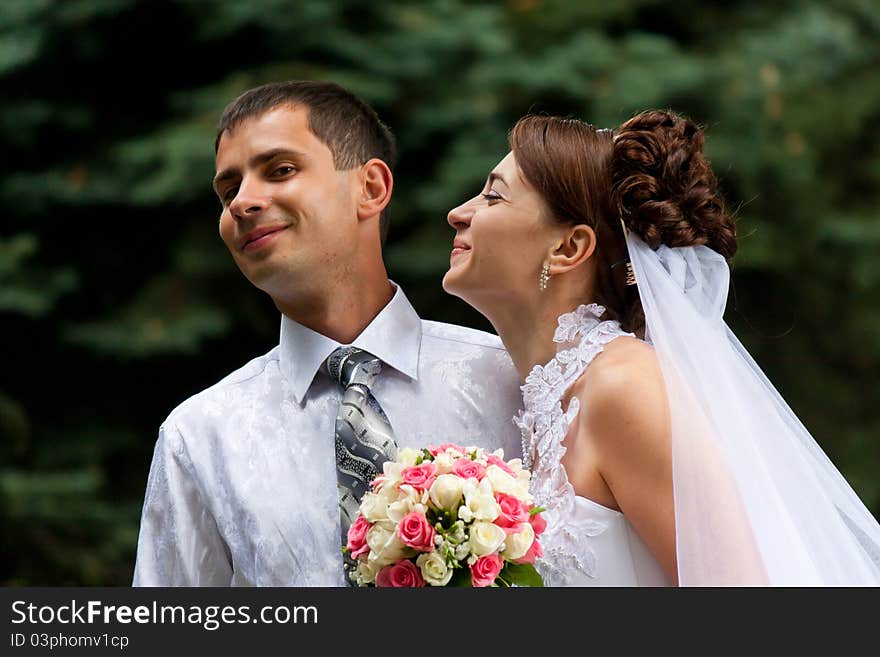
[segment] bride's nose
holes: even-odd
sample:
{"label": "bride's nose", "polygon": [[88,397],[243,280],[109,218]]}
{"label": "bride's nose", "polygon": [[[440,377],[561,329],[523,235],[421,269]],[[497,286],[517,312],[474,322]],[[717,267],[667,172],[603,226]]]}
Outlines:
{"label": "bride's nose", "polygon": [[469,201],[452,209],[447,216],[447,221],[451,227],[458,229],[467,227],[470,223],[474,211],[471,202]]}

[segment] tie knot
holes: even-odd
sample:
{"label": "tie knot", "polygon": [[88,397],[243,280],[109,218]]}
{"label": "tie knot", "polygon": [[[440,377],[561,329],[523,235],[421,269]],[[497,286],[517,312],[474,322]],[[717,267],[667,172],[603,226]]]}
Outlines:
{"label": "tie knot", "polygon": [[326,361],[326,368],[331,377],[345,389],[354,384],[360,384],[370,389],[382,366],[380,359],[361,349],[354,347],[339,347],[330,354]]}

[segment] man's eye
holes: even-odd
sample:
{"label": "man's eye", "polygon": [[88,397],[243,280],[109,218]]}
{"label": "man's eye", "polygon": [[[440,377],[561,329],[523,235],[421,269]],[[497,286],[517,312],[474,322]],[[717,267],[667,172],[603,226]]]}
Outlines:
{"label": "man's eye", "polygon": [[238,187],[231,187],[224,192],[222,198],[223,202],[226,203],[230,202],[234,198],[237,193]]}
{"label": "man's eye", "polygon": [[274,170],[273,174],[278,175],[286,175],[296,170],[294,166],[288,165],[283,165],[278,167]]}

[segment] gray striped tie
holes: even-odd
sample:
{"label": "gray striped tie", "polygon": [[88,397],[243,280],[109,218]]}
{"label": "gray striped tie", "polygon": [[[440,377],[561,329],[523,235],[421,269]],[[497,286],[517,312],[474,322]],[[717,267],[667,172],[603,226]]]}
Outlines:
{"label": "gray striped tie", "polygon": [[[335,426],[335,446],[342,543],[346,544],[348,529],[356,518],[363,494],[368,490],[370,481],[382,471],[384,461],[396,459],[397,447],[388,418],[372,394],[371,387],[382,366],[381,361],[371,354],[355,347],[339,347],[326,360],[326,368],[332,378],[340,384],[344,391]],[[355,564],[346,556],[347,571]]]}

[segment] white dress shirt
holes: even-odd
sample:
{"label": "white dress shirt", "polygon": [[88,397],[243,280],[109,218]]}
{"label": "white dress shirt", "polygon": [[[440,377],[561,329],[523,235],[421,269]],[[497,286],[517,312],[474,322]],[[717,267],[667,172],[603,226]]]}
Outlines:
{"label": "white dress shirt", "polygon": [[[344,586],[341,552],[333,436],[341,389],[318,368],[339,343],[282,316],[280,344],[174,409],[160,427],[146,489],[133,580],[133,586]],[[521,457],[521,436],[512,419],[522,403],[516,371],[498,336],[468,328],[420,319],[399,286],[393,298],[352,344],[380,357],[384,365],[372,391],[389,418],[399,446],[418,447],[448,442],[504,449],[504,458]]]}

